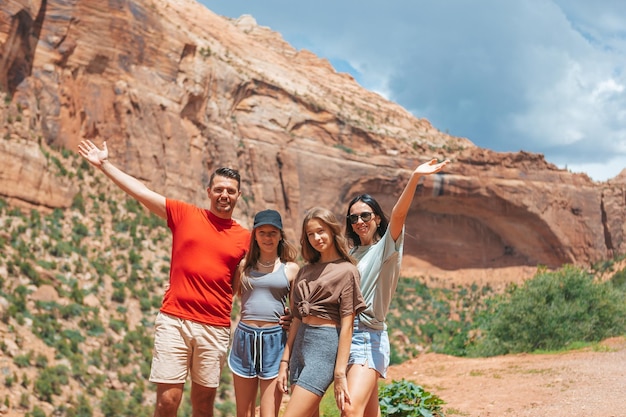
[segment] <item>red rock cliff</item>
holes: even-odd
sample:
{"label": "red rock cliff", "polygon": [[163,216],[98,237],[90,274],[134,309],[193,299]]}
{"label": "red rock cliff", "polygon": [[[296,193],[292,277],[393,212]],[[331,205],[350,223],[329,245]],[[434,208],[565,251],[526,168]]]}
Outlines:
{"label": "red rock cliff", "polygon": [[336,73],[328,62],[307,51],[297,51],[281,39],[280,35],[257,25],[249,16],[233,21],[218,16],[193,0],[71,0],[4,0],[0,6],[0,87],[8,94],[0,106],[0,196],[13,202],[46,207],[68,207],[80,186],[78,181],[51,174],[51,162],[38,144],[74,150],[81,139],[88,138],[98,143],[107,140],[113,162],[164,195],[206,205],[205,186],[210,172],[217,166],[229,165],[242,170],[244,196],[236,214],[245,224],[258,209],[275,208],[283,213],[291,238],[297,238],[302,212],[314,205],[326,206],[343,216],[346,202],[357,193],[368,192],[379,198],[385,210],[390,211],[412,167],[434,156],[454,161],[443,174],[427,179],[409,214],[405,252],[444,269],[571,263],[585,264],[626,250],[624,234],[626,179],[619,177],[606,183],[595,183],[586,176],[557,169],[540,155],[525,153],[497,153],[476,147],[469,140],[445,135],[423,119],[417,119],[401,107],[359,86],[349,75]]}

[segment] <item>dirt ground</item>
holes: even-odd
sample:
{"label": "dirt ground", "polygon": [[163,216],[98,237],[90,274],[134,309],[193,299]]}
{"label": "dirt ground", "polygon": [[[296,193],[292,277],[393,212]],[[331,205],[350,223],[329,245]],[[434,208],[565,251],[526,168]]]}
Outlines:
{"label": "dirt ground", "polygon": [[[414,382],[444,400],[446,416],[489,417],[626,417],[626,337],[607,339],[597,347],[555,354],[526,354],[510,355],[488,358],[462,358],[432,353],[421,354],[418,358],[390,368],[387,381],[406,379]],[[497,270],[449,271],[434,270],[413,259],[405,258],[403,273],[429,277],[428,285],[446,286],[489,283],[496,289],[501,289],[511,282],[520,282],[533,276],[536,270],[532,268],[506,268]]]}
{"label": "dirt ground", "polygon": [[595,349],[587,348],[582,350],[556,354],[531,354],[509,355],[490,358],[461,358],[431,353],[424,354],[413,360],[390,368],[387,381],[406,379],[414,382],[445,401],[446,416],[495,417],[626,417],[626,337],[608,339]]}

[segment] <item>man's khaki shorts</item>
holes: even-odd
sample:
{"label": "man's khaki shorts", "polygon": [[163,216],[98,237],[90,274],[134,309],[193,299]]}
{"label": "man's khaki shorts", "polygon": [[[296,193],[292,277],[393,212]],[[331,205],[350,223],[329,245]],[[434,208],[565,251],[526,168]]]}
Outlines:
{"label": "man's khaki shorts", "polygon": [[218,387],[230,340],[230,327],[216,327],[178,318],[159,312],[155,322],[154,348],[150,378],[150,382],[171,384],[184,383],[190,373],[192,381],[205,387],[214,388]]}

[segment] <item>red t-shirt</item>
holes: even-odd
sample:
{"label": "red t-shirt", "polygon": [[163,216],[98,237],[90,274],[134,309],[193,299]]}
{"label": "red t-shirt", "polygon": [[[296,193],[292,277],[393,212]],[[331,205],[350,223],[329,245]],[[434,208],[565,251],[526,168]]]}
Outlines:
{"label": "red t-shirt", "polygon": [[173,234],[169,287],[165,293],[161,312],[180,318],[210,325],[229,327],[230,323],[233,295],[232,286],[232,278],[237,266],[249,248],[250,232],[232,219],[227,220],[219,218],[207,210],[180,201],[167,199],[166,204],[168,226]]}

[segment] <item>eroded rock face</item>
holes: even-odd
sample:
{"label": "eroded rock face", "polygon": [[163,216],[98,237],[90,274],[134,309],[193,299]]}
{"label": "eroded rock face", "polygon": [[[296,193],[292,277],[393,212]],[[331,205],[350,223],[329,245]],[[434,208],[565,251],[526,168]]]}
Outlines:
{"label": "eroded rock face", "polygon": [[296,51],[271,30],[258,26],[250,16],[228,21],[192,0],[111,1],[7,0],[0,5],[0,87],[10,95],[0,106],[2,120],[0,146],[0,197],[37,206],[68,207],[78,190],[78,180],[58,175],[58,168],[44,155],[40,145],[75,150],[80,140],[87,138],[99,144],[106,140],[114,163],[165,195],[205,206],[208,175],[218,166],[229,165],[242,171],[244,197],[240,202],[235,216],[247,224],[258,209],[274,208],[282,212],[289,236],[297,241],[302,215],[310,206],[327,206],[343,217],[347,202],[357,193],[371,193],[389,213],[412,168],[432,157],[449,158],[453,161],[444,174],[427,178],[409,214],[405,252],[445,269],[545,264],[586,263],[626,250],[624,218],[626,180],[619,177],[606,183],[594,183],[588,177],[557,169],[540,155],[524,153],[501,154],[475,147],[469,140],[445,135],[423,119],[417,119],[402,108],[359,86],[349,75],[336,73],[328,62],[307,51]]}

